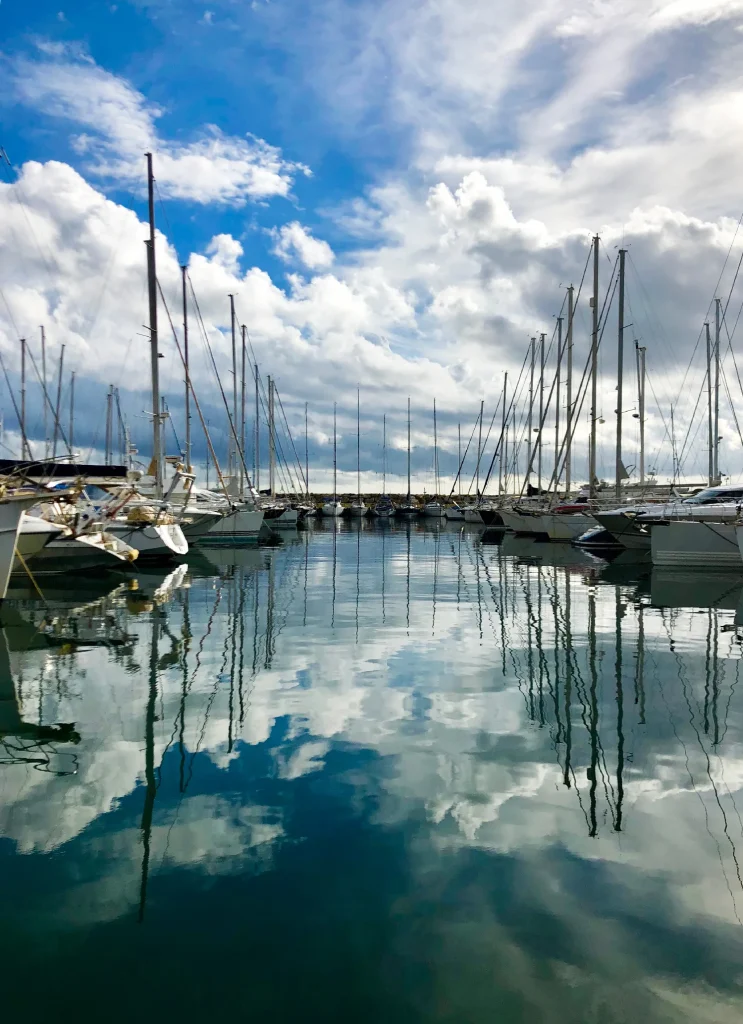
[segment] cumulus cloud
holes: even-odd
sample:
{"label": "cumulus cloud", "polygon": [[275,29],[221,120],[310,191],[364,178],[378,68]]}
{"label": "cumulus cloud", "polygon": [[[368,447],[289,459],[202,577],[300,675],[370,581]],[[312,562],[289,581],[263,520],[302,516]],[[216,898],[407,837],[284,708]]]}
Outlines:
{"label": "cumulus cloud", "polygon": [[296,173],[309,173],[307,168],[287,161],[276,147],[254,136],[229,136],[213,125],[206,125],[197,138],[182,143],[160,138],[155,125],[164,110],[152,104],[126,80],[103,69],[79,51],[55,44],[43,47],[39,58],[13,57],[6,62],[13,98],[41,114],[72,123],[83,130],[71,139],[89,174],[115,185],[141,190],[143,181],[143,152],[154,151],[158,184],[164,194],[191,202],[242,205],[248,201],[288,195]]}
{"label": "cumulus cloud", "polygon": [[334,257],[331,247],[323,240],[314,238],[311,233],[296,221],[280,228],[274,235],[276,241],[274,252],[281,258],[287,261],[297,260],[310,270],[324,269],[332,265]]}

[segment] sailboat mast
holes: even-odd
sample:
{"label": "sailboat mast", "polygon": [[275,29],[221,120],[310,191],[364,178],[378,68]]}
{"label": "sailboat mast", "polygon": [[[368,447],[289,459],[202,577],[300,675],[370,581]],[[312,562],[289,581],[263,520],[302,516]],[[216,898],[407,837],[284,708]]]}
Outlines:
{"label": "sailboat mast", "polygon": [[715,298],[715,343],[714,350],[715,372],[714,407],[714,485],[719,485],[720,481],[719,454],[719,403],[720,381],[720,355],[721,299]]}
{"label": "sailboat mast", "polygon": [[308,403],[305,401],[305,479],[306,491],[308,498],[310,493],[309,486],[309,471],[308,448]]}
{"label": "sailboat mast", "polygon": [[525,483],[528,484],[530,476],[532,459],[533,433],[534,382],[536,347],[536,338],[532,337],[530,341],[530,373],[529,394],[528,417],[528,435],[526,457],[527,474]]}
{"label": "sailboat mast", "polygon": [[438,449],[437,432],[436,400],[434,397],[433,404],[434,445],[434,471],[435,497],[438,498],[440,488],[439,483]]}
{"label": "sailboat mast", "polygon": [[48,458],[49,450],[48,413],[46,395],[47,374],[46,373],[46,347],[45,326],[40,326],[41,340],[42,385],[43,393],[43,406],[44,414],[43,418],[44,440],[44,456]]}
{"label": "sailboat mast", "polygon": [[240,443],[241,447],[240,460],[240,494],[244,498],[245,482],[246,450],[246,372],[247,358],[246,337],[247,329],[244,323],[241,327],[241,387],[240,410]]}
{"label": "sailboat mast", "polygon": [[459,468],[458,473],[458,495],[461,499],[461,476],[462,478],[461,469],[461,423],[458,423],[458,464]]}
{"label": "sailboat mast", "polygon": [[260,495],[260,406],[259,383],[260,379],[258,365],[256,361],[255,368],[255,426],[254,457],[255,463],[254,470],[255,486]]}
{"label": "sailboat mast", "polygon": [[540,333],[540,362],[539,385],[539,421],[537,438],[538,452],[538,464],[537,468],[538,488],[541,494],[542,486],[542,473],[543,439],[544,401],[544,381],[545,359],[545,333]]}
{"label": "sailboat mast", "polygon": [[615,486],[615,495],[618,501],[620,497],[622,479],[625,475],[622,457],[623,374],[624,348],[625,287],[625,264],[626,250],[620,249],[619,254],[618,320],[617,388],[616,435]]}
{"label": "sailboat mast", "polygon": [[232,477],[237,475],[238,458],[236,449],[237,445],[235,438],[238,428],[237,403],[237,367],[236,344],[236,324],[234,300],[234,295],[229,294],[230,306],[231,346],[233,395],[232,412],[232,424],[229,430],[228,465],[228,473]]}
{"label": "sailboat mast", "polygon": [[597,234],[593,240],[594,252],[593,269],[592,324],[591,347],[591,398],[590,421],[589,458],[589,493],[591,497],[595,497],[596,466],[597,390],[598,364],[599,303],[599,247],[600,239]]}
{"label": "sailboat mast", "polygon": [[360,504],[361,497],[360,488],[360,392],[357,387],[357,495],[358,503]]}
{"label": "sailboat mast", "polygon": [[159,361],[157,307],[157,282],[155,240],[154,183],[152,153],[147,153],[149,236],[147,243],[147,255],[149,311],[149,323],[151,354],[151,375],[153,438],[153,454],[155,486],[156,497],[163,497],[163,471],[161,417],[159,383]]}
{"label": "sailboat mast", "polygon": [[503,494],[507,472],[507,415],[506,411],[507,405],[507,388],[508,374],[507,370],[504,375],[502,414],[501,441],[501,449],[499,461],[500,478],[499,485],[499,493]]}
{"label": "sailboat mast", "polygon": [[645,379],[646,375],[645,366],[645,347],[641,347],[636,343],[637,376],[638,386],[639,430],[639,477],[641,485],[645,483]]}
{"label": "sailboat mast", "polygon": [[184,406],[185,422],[185,463],[187,472],[191,472],[192,468],[191,445],[191,418],[190,409],[191,387],[190,379],[189,346],[186,279],[187,271],[187,265],[181,265],[182,283],[182,304],[184,351],[185,381],[185,402]]}
{"label": "sailboat mast", "polygon": [[26,339],[20,339],[21,353],[21,373],[20,416],[21,446],[21,455],[22,459],[30,459],[31,456],[26,433]]}
{"label": "sailboat mast", "polygon": [[333,499],[334,503],[337,502],[337,417],[337,403],[334,402],[333,421]]}
{"label": "sailboat mast", "polygon": [[479,482],[480,478],[480,469],[482,453],[482,427],[484,407],[484,400],[481,400],[481,406],[478,421],[478,446],[476,470],[476,496],[479,501],[480,495],[480,486]]}
{"label": "sailboat mast", "polygon": [[113,389],[111,384],[106,397],[106,411],[105,434],[105,450],[104,461],[106,465],[111,465],[111,452],[112,442],[111,438],[112,428],[112,409]]}
{"label": "sailboat mast", "polygon": [[574,307],[574,288],[571,284],[567,289],[568,297],[568,313],[566,345],[567,349],[566,388],[566,433],[567,437],[565,459],[565,490],[569,494],[571,487],[571,460],[573,419],[572,396],[573,333]]}
{"label": "sailboat mast", "polygon": [[409,500],[411,494],[411,430],[410,407],[410,398],[408,395],[407,406],[407,495]]}
{"label": "sailboat mast", "polygon": [[75,371],[72,371],[70,381],[70,397],[69,432],[69,447],[72,459],[74,459],[74,401],[75,379]]}
{"label": "sailboat mast", "polygon": [[270,375],[268,378],[268,421],[269,443],[269,487],[271,497],[275,497],[275,434],[274,411],[274,380]]}
{"label": "sailboat mast", "polygon": [[57,445],[57,439],[59,431],[60,423],[59,419],[61,402],[61,394],[63,373],[65,345],[61,344],[58,375],[56,403],[54,414],[55,418],[53,435],[52,452],[52,459],[56,459]]}

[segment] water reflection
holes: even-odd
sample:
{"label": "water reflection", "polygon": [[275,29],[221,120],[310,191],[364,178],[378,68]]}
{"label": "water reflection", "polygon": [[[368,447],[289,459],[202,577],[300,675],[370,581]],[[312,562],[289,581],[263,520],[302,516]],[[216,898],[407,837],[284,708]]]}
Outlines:
{"label": "water reflection", "polygon": [[[739,792],[743,783],[737,617],[743,582],[653,572],[646,565],[609,565],[587,553],[454,526],[325,521],[269,550],[214,550],[174,572],[86,582],[87,591],[48,593],[46,605],[24,592],[4,608],[0,636],[0,854],[6,867],[8,920],[39,946],[49,978],[106,976],[112,943],[130,966],[141,941],[122,937],[131,925],[154,936],[174,963],[186,947],[208,962],[213,952],[244,973],[281,1018],[304,1008],[339,1019],[490,1020],[494,1003],[509,1008],[505,1019],[619,1019],[684,1020],[681,998],[722,1020],[740,1011],[734,984],[741,905]],[[62,932],[88,935],[113,924],[88,964],[70,963],[54,938]],[[209,984],[202,980],[169,997],[183,1013]],[[314,988],[280,985],[277,942],[285,969]],[[261,923],[262,947],[243,931],[246,916]],[[165,981],[153,977],[146,986],[156,1004],[164,997]],[[26,967],[6,944],[3,956],[22,977]],[[628,1006],[626,1018],[596,1008]],[[245,941],[253,952],[248,968],[240,956]],[[339,963],[355,980],[337,982]]]}

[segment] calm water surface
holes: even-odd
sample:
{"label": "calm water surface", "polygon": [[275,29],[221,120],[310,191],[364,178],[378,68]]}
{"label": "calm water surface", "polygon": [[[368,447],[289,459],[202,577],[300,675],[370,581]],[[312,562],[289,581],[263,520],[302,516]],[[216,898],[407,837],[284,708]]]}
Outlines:
{"label": "calm water surface", "polygon": [[446,527],[319,525],[274,549],[200,553],[176,570],[47,588],[49,609],[29,597],[5,606],[0,643],[0,947],[8,1019],[138,1021],[217,1019],[282,1022],[737,1022],[743,1018],[743,724],[737,615],[743,581],[608,564],[572,550]]}

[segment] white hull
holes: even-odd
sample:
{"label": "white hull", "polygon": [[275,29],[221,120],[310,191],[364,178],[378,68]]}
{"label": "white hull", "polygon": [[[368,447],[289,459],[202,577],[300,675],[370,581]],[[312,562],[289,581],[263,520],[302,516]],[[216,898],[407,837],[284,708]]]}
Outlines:
{"label": "white hull", "polygon": [[179,520],[179,525],[187,541],[191,542],[195,542],[211,531],[217,522],[222,518],[220,513],[212,511],[197,511],[199,512],[186,513],[183,518]]}
{"label": "white hull", "polygon": [[263,512],[258,510],[236,509],[228,513],[218,520],[204,536],[199,539],[201,544],[234,544],[257,542],[264,518]]}
{"label": "white hull", "polygon": [[596,520],[592,516],[579,513],[574,514],[545,514],[540,517],[544,531],[551,540],[562,542],[571,542],[596,525]]}
{"label": "white hull", "polygon": [[367,507],[362,504],[353,504],[347,509],[348,515],[352,518],[361,518],[365,517],[368,511]]}
{"label": "white hull", "polygon": [[606,513],[597,513],[594,517],[595,521],[604,528],[626,549],[646,551],[650,550],[650,535],[649,530],[645,532],[640,531],[633,518],[624,515],[620,512],[610,512]]}
{"label": "white hull", "polygon": [[39,495],[25,495],[20,497],[10,496],[0,502],[0,600],[5,600],[15,555],[18,534],[20,530],[23,512],[39,502]]}
{"label": "white hull", "polygon": [[463,513],[464,522],[476,525],[483,525],[484,523],[479,509],[473,508],[466,508]]}
{"label": "white hull", "polygon": [[287,529],[295,528],[299,520],[299,513],[296,509],[290,508],[286,508],[278,516],[264,516],[264,522],[269,528],[276,529]]}
{"label": "white hull", "polygon": [[135,561],[139,552],[121,539],[107,532],[96,531],[76,536],[66,535],[49,541],[34,557],[32,568],[33,574],[62,573],[104,568],[120,568]]}
{"label": "white hull", "polygon": [[188,553],[188,542],[178,524],[132,524],[124,522],[110,521],[105,523],[105,530],[139,552],[139,559],[167,559],[177,556],[182,556]]}
{"label": "white hull", "polygon": [[422,512],[423,516],[427,518],[441,518],[445,516],[445,510],[443,506],[437,503],[429,503],[423,507]]}
{"label": "white hull", "polygon": [[513,511],[502,511],[500,513],[503,520],[504,526],[515,533],[521,535],[539,535],[545,533],[541,515],[533,515],[521,513]]}
{"label": "white hull", "polygon": [[463,509],[446,509],[445,514],[447,521],[465,521],[465,515]]}
{"label": "white hull", "polygon": [[333,518],[341,516],[343,509],[341,502],[328,502],[323,505],[321,511],[321,516],[329,518]]}
{"label": "white hull", "polygon": [[24,513],[22,517],[16,544],[16,557],[13,564],[12,572],[25,572],[19,554],[26,563],[35,556],[53,539],[58,538],[63,531],[62,527],[35,516]]}
{"label": "white hull", "polygon": [[743,562],[735,525],[731,523],[695,522],[672,522],[651,526],[651,545],[652,561],[654,565],[707,569],[714,568],[743,570]]}

